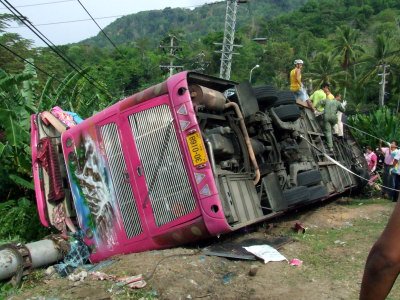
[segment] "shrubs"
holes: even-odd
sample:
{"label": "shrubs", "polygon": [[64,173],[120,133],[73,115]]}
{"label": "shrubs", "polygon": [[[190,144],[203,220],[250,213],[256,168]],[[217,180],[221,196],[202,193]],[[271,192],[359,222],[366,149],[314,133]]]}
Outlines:
{"label": "shrubs", "polygon": [[395,140],[400,141],[400,117],[396,114],[392,112],[389,108],[384,107],[377,110],[373,111],[368,114],[364,114],[360,113],[352,116],[348,118],[348,123],[352,126],[376,137],[373,137],[359,131],[350,128],[352,133],[357,140],[361,146],[365,146],[369,145],[374,148],[379,145],[379,141],[377,138],[390,142],[390,141]]}
{"label": "shrubs", "polygon": [[0,243],[10,242],[11,241],[26,242],[38,240],[51,232],[42,226],[40,226],[40,222],[38,216],[35,203],[25,198],[21,198],[18,200],[9,200],[5,202],[0,202]]}

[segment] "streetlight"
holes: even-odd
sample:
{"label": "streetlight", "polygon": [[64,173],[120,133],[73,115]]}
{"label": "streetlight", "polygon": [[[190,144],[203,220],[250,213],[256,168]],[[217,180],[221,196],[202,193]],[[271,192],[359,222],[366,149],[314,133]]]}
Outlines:
{"label": "streetlight", "polygon": [[258,64],[254,66],[250,71],[249,79],[249,83],[251,83],[252,74],[253,70],[260,67]]}

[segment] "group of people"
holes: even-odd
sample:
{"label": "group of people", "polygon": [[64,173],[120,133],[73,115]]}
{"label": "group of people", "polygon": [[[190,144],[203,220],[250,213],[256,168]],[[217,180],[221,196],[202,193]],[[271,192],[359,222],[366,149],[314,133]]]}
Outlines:
{"label": "group of people", "polygon": [[[383,147],[380,145],[379,150],[384,154],[383,187],[382,192],[390,197],[393,201],[397,202],[390,218],[382,234],[374,244],[370,251],[366,262],[361,286],[360,295],[361,300],[382,300],[386,298],[400,273],[400,201],[398,201],[400,185],[400,151],[395,140]],[[304,64],[302,60],[298,59],[294,61],[295,67],[290,73],[290,89],[295,95],[297,100],[306,102],[309,107],[313,109],[316,115],[323,115],[324,131],[329,149],[333,151],[332,130],[332,126],[337,126],[335,130],[339,135],[343,136],[343,124],[341,124],[341,112],[345,111],[346,102],[341,103],[341,95],[335,97],[331,94],[329,84],[325,83],[309,97],[301,81],[301,71]],[[367,147],[366,157],[368,161],[369,172],[375,172],[377,165],[377,157],[371,147]]]}
{"label": "group of people", "polygon": [[[379,147],[376,149],[377,153],[382,157],[383,170],[382,175],[382,185],[381,196],[389,198],[394,202],[396,202],[399,194],[397,191],[400,187],[400,170],[398,162],[400,159],[400,151],[397,142],[393,140],[393,141],[382,147],[382,140]],[[374,151],[371,146],[367,146],[364,155],[368,165],[368,170],[371,176],[373,176],[377,168],[378,164],[378,155]]]}
{"label": "group of people", "polygon": [[326,82],[321,85],[320,89],[317,90],[309,97],[302,81],[301,71],[304,63],[300,58],[294,61],[295,68],[290,71],[290,90],[294,93],[297,100],[304,102],[315,112],[316,116],[322,115],[323,123],[323,128],[327,143],[330,152],[333,152],[333,133],[341,137],[343,136],[343,127],[342,118],[347,102],[345,101],[341,102],[341,95],[339,94],[335,96],[330,92],[330,84]]}
{"label": "group of people", "polygon": [[[393,141],[384,147],[380,146],[380,150],[384,154],[383,177],[383,187],[382,192],[388,194],[396,204],[391,216],[384,230],[369,252],[365,266],[361,287],[360,296],[360,300],[378,300],[386,298],[394,284],[400,272],[400,201],[398,201],[400,185],[400,152],[396,141]],[[376,166],[376,162],[369,160],[369,171],[373,171]],[[367,156],[376,159],[370,146],[367,149]]]}

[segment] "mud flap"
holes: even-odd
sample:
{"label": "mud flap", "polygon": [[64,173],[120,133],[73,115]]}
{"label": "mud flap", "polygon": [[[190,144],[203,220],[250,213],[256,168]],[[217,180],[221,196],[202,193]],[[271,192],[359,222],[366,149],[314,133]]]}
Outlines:
{"label": "mud flap", "polygon": [[219,180],[223,202],[224,211],[228,222],[231,224],[239,222],[241,223],[253,220],[263,216],[263,214],[256,190],[250,175],[246,174],[228,174],[219,176]]}
{"label": "mud flap", "polygon": [[284,210],[288,208],[288,205],[286,201],[283,196],[280,186],[278,177],[276,173],[271,173],[266,176],[267,177],[262,178],[262,184],[263,188],[266,192],[269,205],[273,212]]}

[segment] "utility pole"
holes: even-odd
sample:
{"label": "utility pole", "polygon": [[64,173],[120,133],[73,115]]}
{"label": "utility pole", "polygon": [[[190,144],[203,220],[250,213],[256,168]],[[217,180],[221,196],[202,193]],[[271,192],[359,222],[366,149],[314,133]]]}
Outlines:
{"label": "utility pole", "polygon": [[169,76],[173,75],[175,70],[184,68],[181,66],[174,65],[174,61],[178,52],[182,50],[182,49],[178,44],[178,40],[174,35],[170,34],[169,35],[169,44],[164,46],[163,42],[161,43],[159,47],[165,52],[163,53],[168,53],[168,55],[170,59],[169,65],[160,65],[161,70],[162,69],[168,69],[169,71]]}
{"label": "utility pole", "polygon": [[226,10],[225,21],[224,36],[222,44],[217,42],[216,45],[222,45],[222,49],[215,52],[221,53],[220,77],[229,80],[230,78],[232,60],[233,54],[239,54],[233,52],[234,47],[239,47],[242,45],[235,45],[234,42],[235,31],[237,10],[239,4],[249,2],[246,0],[227,0],[227,5]]}
{"label": "utility pole", "polygon": [[382,73],[378,73],[378,77],[379,76],[383,77],[379,83],[381,86],[379,96],[379,106],[384,106],[384,99],[386,94],[385,89],[387,81],[386,78],[389,74],[390,73],[386,73],[387,69],[391,66],[384,63],[383,64],[379,66],[383,68],[383,72]]}

